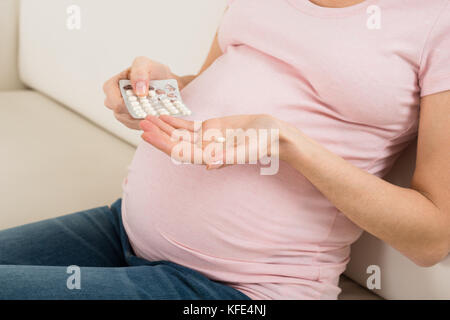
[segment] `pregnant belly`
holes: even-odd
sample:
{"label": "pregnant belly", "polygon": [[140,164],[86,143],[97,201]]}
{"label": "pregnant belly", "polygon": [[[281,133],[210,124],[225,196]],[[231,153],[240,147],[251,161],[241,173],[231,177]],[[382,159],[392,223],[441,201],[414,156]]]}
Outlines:
{"label": "pregnant belly", "polygon": [[310,263],[313,257],[310,253],[317,250],[317,243],[325,238],[334,217],[334,208],[321,197],[317,197],[317,192],[304,178],[282,165],[277,176],[260,176],[258,166],[242,165],[234,166],[214,171],[207,171],[203,166],[191,165],[174,165],[166,155],[143,142],[139,147],[129,170],[129,174],[124,189],[124,222],[131,241],[137,251],[149,260],[181,260],[190,255],[202,258],[214,257],[219,259],[269,263],[295,256],[297,262]]}

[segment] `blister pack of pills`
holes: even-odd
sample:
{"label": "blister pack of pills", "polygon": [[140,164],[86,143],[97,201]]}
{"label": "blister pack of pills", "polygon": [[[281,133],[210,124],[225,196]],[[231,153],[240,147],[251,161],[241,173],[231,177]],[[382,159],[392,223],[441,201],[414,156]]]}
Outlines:
{"label": "blister pack of pills", "polygon": [[182,101],[178,87],[178,82],[174,79],[169,79],[165,80],[153,80],[149,82],[149,88],[148,95],[144,97],[138,96],[134,93],[132,86],[129,80],[120,80],[119,83],[121,93],[128,110],[131,116],[136,119],[142,119],[149,115],[157,116],[161,115],[182,116],[191,115],[192,112],[188,108]]}

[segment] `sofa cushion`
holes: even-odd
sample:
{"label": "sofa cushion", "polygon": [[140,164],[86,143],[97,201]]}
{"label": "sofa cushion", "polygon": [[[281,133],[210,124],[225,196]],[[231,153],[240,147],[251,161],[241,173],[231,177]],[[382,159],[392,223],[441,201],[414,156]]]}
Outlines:
{"label": "sofa cushion", "polygon": [[7,91],[0,93],[0,136],[2,146],[0,160],[0,193],[2,201],[2,209],[0,215],[0,229],[90,208],[109,204],[121,196],[121,185],[134,152],[134,147],[106,132],[90,122],[40,94],[32,91]]}
{"label": "sofa cushion", "polygon": [[342,290],[337,300],[381,300],[382,298],[370,291],[366,288],[362,286],[350,279],[344,275],[341,275],[339,283],[339,286]]}

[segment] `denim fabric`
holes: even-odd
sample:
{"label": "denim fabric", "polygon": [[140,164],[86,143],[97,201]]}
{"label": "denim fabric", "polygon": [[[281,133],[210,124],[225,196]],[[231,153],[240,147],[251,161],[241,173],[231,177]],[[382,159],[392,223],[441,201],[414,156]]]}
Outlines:
{"label": "denim fabric", "polygon": [[[121,213],[121,200],[117,200],[111,207],[101,207],[10,229],[0,231],[0,299],[165,299],[204,299],[211,300],[215,299],[250,300],[246,295],[226,285],[213,281],[196,271],[168,261],[150,261],[137,257],[133,252],[122,224]],[[72,265],[80,267],[78,274],[67,268]],[[79,283],[73,279],[79,275]]]}

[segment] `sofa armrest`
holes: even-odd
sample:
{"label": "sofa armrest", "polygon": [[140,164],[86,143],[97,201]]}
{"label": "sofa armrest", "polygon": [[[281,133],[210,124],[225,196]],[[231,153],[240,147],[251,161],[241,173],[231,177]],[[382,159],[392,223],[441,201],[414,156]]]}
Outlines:
{"label": "sofa armrest", "polygon": [[9,90],[22,89],[25,87],[19,79],[18,66],[18,30],[19,4],[20,0],[0,0],[0,41],[2,49],[0,51],[0,90]]}

